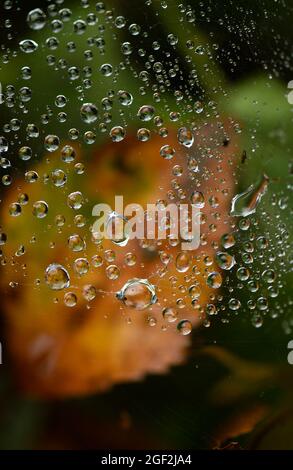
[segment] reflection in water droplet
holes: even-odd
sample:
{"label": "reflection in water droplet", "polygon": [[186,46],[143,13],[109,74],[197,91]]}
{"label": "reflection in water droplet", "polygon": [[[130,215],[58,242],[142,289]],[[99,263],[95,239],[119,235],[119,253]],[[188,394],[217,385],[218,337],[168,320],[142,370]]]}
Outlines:
{"label": "reflection in water droplet", "polygon": [[249,188],[243,192],[237,195],[232,199],[230,215],[235,216],[245,217],[252,214],[256,212],[257,207],[267,190],[269,182],[269,178],[264,174],[261,180],[258,184],[249,186]]}
{"label": "reflection in water droplet", "polygon": [[178,139],[179,143],[183,145],[188,148],[192,146],[194,142],[194,137],[191,130],[190,130],[185,127],[181,127],[178,131]]}
{"label": "reflection in water droplet", "polygon": [[46,268],[45,275],[45,281],[49,287],[53,290],[61,290],[69,287],[70,283],[70,278],[69,274],[65,268],[61,265],[56,263],[52,263]]}
{"label": "reflection in water droplet", "polygon": [[217,252],[215,257],[216,261],[220,268],[226,270],[230,270],[235,264],[235,259],[233,256],[226,252]]}
{"label": "reflection in water droplet", "polygon": [[8,150],[8,143],[6,138],[2,136],[0,136],[0,154],[3,153],[7,152]]}
{"label": "reflection in water droplet", "polygon": [[191,264],[191,257],[189,253],[185,252],[181,252],[177,255],[176,260],[176,268],[178,272],[185,272],[190,268]]}
{"label": "reflection in water droplet", "polygon": [[231,233],[225,233],[221,238],[221,240],[223,248],[227,249],[235,245],[236,241],[233,234]]}
{"label": "reflection in water droplet", "polygon": [[178,332],[183,336],[188,335],[191,333],[192,329],[192,325],[190,321],[188,320],[182,320],[178,323],[177,328]]}
{"label": "reflection in water droplet", "polygon": [[216,272],[213,272],[209,274],[207,278],[207,285],[215,289],[219,288],[222,284],[222,277],[220,273]]}
{"label": "reflection in water droplet", "polygon": [[33,53],[38,47],[38,45],[35,41],[28,39],[21,41],[19,44],[21,50],[26,53]]}
{"label": "reflection in water droplet", "polygon": [[113,142],[117,142],[115,143],[122,141],[125,137],[126,133],[125,129],[121,126],[114,126],[110,131],[110,136]]}
{"label": "reflection in water droplet", "polygon": [[191,196],[191,203],[197,208],[202,208],[205,206],[205,202],[203,193],[199,191],[194,191]]}
{"label": "reflection in water droplet", "polygon": [[155,111],[154,107],[149,105],[145,105],[141,107],[138,112],[138,117],[143,121],[149,121],[153,118]]}
{"label": "reflection in water droplet", "polygon": [[155,286],[150,283],[147,279],[139,279],[135,278],[128,281],[116,295],[119,300],[122,300],[126,307],[132,308],[138,310],[142,310],[147,308],[157,302],[157,298],[156,293]]}
{"label": "reflection in water droplet", "polygon": [[80,110],[80,114],[83,121],[88,124],[94,123],[98,118],[98,110],[96,106],[92,103],[85,103],[81,106]]}
{"label": "reflection in water droplet", "polygon": [[127,232],[125,225],[128,221],[127,218],[113,211],[109,215],[106,222],[106,229],[107,237],[115,244],[119,246],[126,246],[129,240],[129,235]]}
{"label": "reflection in water droplet", "polygon": [[43,28],[45,26],[46,22],[46,15],[40,8],[36,8],[36,9],[30,11],[27,16],[27,22],[30,28],[34,30],[39,30]]}
{"label": "reflection in water droplet", "polygon": [[47,216],[48,212],[48,206],[46,202],[44,201],[36,201],[33,205],[33,210],[32,212],[35,217],[39,218],[43,218]]}
{"label": "reflection in water droplet", "polygon": [[164,320],[165,320],[169,323],[172,323],[176,321],[178,316],[176,309],[171,307],[167,307],[163,309],[162,313]]}
{"label": "reflection in water droplet", "polygon": [[64,296],[64,304],[68,307],[72,307],[76,306],[77,302],[77,295],[72,292],[67,292]]}

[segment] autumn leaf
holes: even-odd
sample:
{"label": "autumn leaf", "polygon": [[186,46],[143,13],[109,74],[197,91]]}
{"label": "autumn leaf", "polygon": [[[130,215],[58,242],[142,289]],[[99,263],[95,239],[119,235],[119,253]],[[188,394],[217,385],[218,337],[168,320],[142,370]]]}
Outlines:
{"label": "autumn leaf", "polygon": [[[162,317],[163,307],[176,307],[177,287],[186,283],[186,273],[178,272],[174,263],[180,248],[163,243],[160,247],[149,244],[144,245],[135,240],[118,249],[110,240],[101,245],[93,242],[90,228],[93,222],[91,215],[92,207],[101,201],[113,205],[114,194],[123,194],[126,204],[134,201],[143,205],[149,202],[155,202],[170,191],[170,176],[175,163],[183,167],[182,188],[188,198],[193,189],[188,182],[188,163],[191,152],[179,145],[175,133],[170,131],[167,144],[174,147],[176,154],[174,161],[166,161],[160,155],[162,138],[155,136],[148,142],[142,144],[130,136],[119,145],[113,143],[97,147],[86,156],[82,156],[80,147],[69,142],[62,143],[72,146],[76,154],[74,164],[63,163],[57,151],[31,167],[39,176],[35,183],[18,181],[6,191],[1,212],[3,230],[7,236],[7,244],[3,247],[4,261],[1,268],[3,303],[7,341],[17,383],[28,393],[42,397],[56,397],[86,394],[104,390],[116,383],[143,379],[146,374],[166,373],[171,366],[182,363],[187,356],[190,336],[181,336],[176,329],[176,324],[167,324]],[[192,154],[199,166],[194,175],[194,186],[207,194],[217,194],[217,218],[213,217],[216,209],[207,203],[203,211],[206,221],[202,235],[203,245],[196,253],[196,267],[193,277],[200,295],[197,309],[192,308],[188,292],[183,288],[183,309],[178,309],[178,319],[188,319],[195,326],[205,318],[204,308],[211,290],[206,285],[206,269],[203,259],[207,254],[213,256],[212,243],[229,229],[228,212],[232,186],[232,166],[229,160],[235,149],[232,144],[223,147],[223,136],[214,123],[197,132],[197,144]],[[114,294],[131,278],[154,278],[158,285],[159,302],[146,311],[138,311],[125,307]],[[69,270],[72,286],[61,292],[52,291],[44,282],[44,273],[47,266],[55,261]],[[79,190],[84,196],[84,206],[78,211],[71,210],[67,203],[68,194]],[[72,252],[68,246],[68,238],[73,234],[80,234],[87,247],[80,253]],[[72,267],[77,256],[88,259],[89,269],[85,275],[77,275]],[[202,154],[202,147],[213,136],[218,143],[213,160]],[[32,214],[35,201],[46,201],[49,208],[47,217],[39,218]],[[67,184],[57,188],[52,182],[52,172],[58,168],[67,176]],[[13,203],[27,198],[29,202],[22,206],[22,214],[12,218],[7,208]],[[110,264],[119,266],[120,274],[117,280],[109,280],[104,269]],[[171,259],[165,274],[159,257],[162,250],[166,250]],[[64,304],[64,296],[69,292],[77,296],[77,305],[71,308]],[[87,286],[94,286],[97,294],[90,302],[83,294]],[[132,267],[125,264],[125,255],[130,252],[135,254],[136,262]],[[110,250],[114,251],[114,260],[111,264],[104,256]],[[204,183],[198,184],[197,171],[205,173]],[[103,264],[97,268],[92,263],[93,257],[99,257]],[[81,166],[72,166],[81,161],[85,164],[84,174],[78,174]],[[80,228],[75,217],[79,214],[79,220],[85,220]],[[170,279],[176,279],[176,289]],[[211,231],[211,222],[215,227]]]}

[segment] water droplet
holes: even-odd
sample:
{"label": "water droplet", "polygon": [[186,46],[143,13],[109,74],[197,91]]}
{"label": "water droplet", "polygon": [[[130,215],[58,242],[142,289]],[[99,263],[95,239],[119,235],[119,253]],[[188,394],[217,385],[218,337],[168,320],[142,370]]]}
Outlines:
{"label": "water droplet", "polygon": [[241,281],[245,281],[249,279],[250,275],[250,273],[248,269],[244,267],[240,267],[237,271],[236,276],[237,274],[237,278]]}
{"label": "water droplet", "polygon": [[82,119],[85,123],[90,124],[94,123],[98,118],[98,110],[96,106],[92,103],[85,103],[81,106],[80,110],[80,114]]}
{"label": "water droplet", "polygon": [[86,247],[85,241],[83,239],[80,235],[76,234],[72,235],[68,238],[68,245],[69,249],[75,252],[83,251]]}
{"label": "water droplet", "polygon": [[67,203],[69,207],[75,210],[77,210],[81,208],[84,202],[84,199],[82,193],[78,191],[68,194]]}
{"label": "water droplet", "polygon": [[269,182],[269,178],[264,174],[261,180],[258,184],[249,186],[248,189],[241,193],[236,195],[232,200],[231,206],[231,210],[230,214],[233,216],[245,217],[252,214],[256,212],[257,207],[259,204],[263,196],[266,192],[268,187]]}
{"label": "water droplet", "polygon": [[266,269],[262,274],[262,276],[265,282],[269,284],[273,283],[275,281],[276,277],[275,271],[271,269]]}
{"label": "water droplet", "polygon": [[125,225],[128,221],[128,219],[121,215],[120,215],[113,211],[109,215],[106,222],[106,232],[109,239],[115,244],[119,246],[126,246],[129,240],[129,234],[127,233]]}
{"label": "water droplet", "polygon": [[3,153],[7,152],[8,150],[8,143],[6,138],[1,136],[0,137],[0,154]]}
{"label": "water droplet", "polygon": [[46,22],[46,14],[39,8],[37,8],[30,11],[27,16],[27,22],[30,28],[34,30],[40,30],[45,26]]}
{"label": "water droplet", "polygon": [[89,269],[89,263],[87,259],[85,258],[79,258],[75,260],[73,266],[74,270],[77,275],[82,276],[88,273]]}
{"label": "water droplet", "polygon": [[18,203],[11,203],[9,207],[9,214],[14,217],[16,217],[20,215],[22,211],[21,205]]}
{"label": "water droplet", "polygon": [[168,160],[173,158],[175,154],[175,149],[169,145],[163,145],[160,150],[160,154],[164,159]]}
{"label": "water droplet", "polygon": [[19,154],[19,158],[24,161],[30,160],[32,156],[32,152],[31,148],[27,146],[24,146],[20,148],[18,154]]}
{"label": "water droplet", "polygon": [[67,180],[67,177],[63,170],[59,169],[56,169],[52,171],[51,175],[51,179],[53,183],[56,187],[61,187],[65,185]]}
{"label": "water droplet", "polygon": [[215,289],[219,288],[222,284],[222,277],[220,273],[216,272],[213,272],[209,274],[207,278],[207,285]]}
{"label": "water droplet", "polygon": [[52,263],[46,268],[45,275],[45,281],[50,288],[54,290],[61,290],[69,287],[70,283],[70,278],[69,274],[65,268],[61,265],[56,263]]}
{"label": "water droplet", "polygon": [[167,307],[163,309],[162,313],[164,320],[165,320],[169,323],[172,323],[176,321],[178,316],[176,309],[172,307]]}
{"label": "water droplet", "polygon": [[121,141],[125,138],[126,133],[125,129],[121,126],[114,126],[110,131],[110,136],[113,142],[117,142],[117,143]]}
{"label": "water droplet", "polygon": [[76,306],[77,302],[77,295],[72,292],[67,292],[64,296],[64,304],[68,307],[72,307]]}
{"label": "water droplet", "polygon": [[130,93],[126,91],[121,90],[117,93],[119,101],[123,106],[129,106],[131,105],[133,101],[133,97]]}
{"label": "water droplet", "polygon": [[145,142],[149,140],[150,138],[150,131],[148,129],[144,128],[140,128],[137,132],[137,139],[142,142]]}
{"label": "water droplet", "polygon": [[182,320],[178,323],[177,328],[178,332],[182,335],[185,336],[190,334],[192,330],[192,325],[190,321],[188,320]]}
{"label": "water droplet", "polygon": [[176,267],[177,271],[181,272],[185,272],[190,268],[191,264],[191,257],[189,253],[185,252],[181,252],[177,255],[176,260]]}
{"label": "water droplet", "polygon": [[234,298],[231,298],[228,303],[228,305],[230,309],[231,310],[235,311],[239,310],[239,309],[241,306],[241,304],[239,300]]}
{"label": "water droplet", "polygon": [[112,75],[113,69],[112,65],[110,64],[103,64],[100,68],[100,72],[106,77],[108,77]]}
{"label": "water droplet", "polygon": [[226,270],[230,270],[235,264],[235,259],[233,256],[226,252],[217,252],[215,257],[216,261],[220,268]]}
{"label": "water droplet", "polygon": [[140,106],[138,113],[138,117],[143,121],[149,121],[153,118],[155,111],[154,107],[149,105],[145,105],[141,107]]}
{"label": "water droplet", "polygon": [[32,53],[37,50],[38,46],[38,42],[37,44],[35,41],[28,39],[21,41],[19,44],[21,50],[26,53]]}
{"label": "water droplet", "polygon": [[221,241],[223,248],[227,249],[235,245],[236,241],[233,234],[226,233],[221,237]]}
{"label": "water droplet", "polygon": [[76,152],[73,147],[69,145],[66,145],[62,148],[61,153],[61,159],[66,163],[70,163],[75,160],[76,154]]}
{"label": "water droplet", "polygon": [[55,135],[47,135],[45,138],[44,145],[45,149],[50,152],[54,152],[59,148],[60,142],[59,137]]}
{"label": "water droplet", "polygon": [[35,217],[39,218],[43,218],[47,216],[48,212],[48,204],[44,201],[38,201],[33,204],[33,210],[32,212]]}
{"label": "water droplet", "polygon": [[197,208],[202,208],[205,206],[205,202],[203,193],[199,191],[194,191],[191,196],[191,203]]}
{"label": "water droplet", "polygon": [[120,275],[120,271],[118,267],[115,265],[109,265],[106,269],[106,274],[108,278],[108,279],[112,280],[116,280],[118,279]]}
{"label": "water droplet", "polygon": [[157,302],[155,286],[150,283],[147,279],[139,279],[135,278],[128,281],[116,295],[119,300],[122,300],[126,307],[131,308],[138,310],[142,310],[147,308]]}
{"label": "water droplet", "polygon": [[192,146],[194,142],[194,137],[192,131],[188,129],[185,127],[181,127],[178,131],[178,139],[179,143],[183,145],[188,148]]}

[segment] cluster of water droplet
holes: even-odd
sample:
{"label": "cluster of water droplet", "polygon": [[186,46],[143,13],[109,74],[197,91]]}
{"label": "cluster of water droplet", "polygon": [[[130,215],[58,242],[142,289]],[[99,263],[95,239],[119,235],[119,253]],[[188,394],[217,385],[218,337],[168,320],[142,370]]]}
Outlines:
{"label": "cluster of water droplet", "polygon": [[[261,327],[265,316],[275,317],[282,313],[279,305],[271,303],[283,288],[281,272],[286,270],[284,261],[288,248],[288,229],[259,207],[269,188],[270,178],[264,174],[259,181],[236,193],[226,179],[229,166],[235,177],[239,161],[237,152],[226,152],[230,141],[242,132],[240,126],[232,117],[228,134],[218,110],[217,95],[228,96],[220,81],[212,86],[213,96],[207,99],[203,81],[211,79],[217,45],[198,39],[194,26],[197,17],[191,8],[180,4],[177,10],[182,37],[170,31],[162,43],[146,28],[118,14],[102,2],[97,2],[94,8],[82,1],[83,14],[78,17],[60,2],[48,5],[47,11],[37,8],[26,13],[27,35],[18,41],[19,49],[13,52],[7,49],[2,62],[8,66],[16,60],[21,65],[17,82],[5,85],[2,96],[9,118],[1,128],[0,152],[3,188],[25,185],[26,192],[19,191],[18,199],[10,202],[7,209],[10,216],[21,218],[30,212],[39,225],[32,224],[32,230],[45,231],[55,225],[58,234],[69,228],[67,245],[70,255],[62,262],[52,240],[51,245],[54,261],[44,267],[44,282],[53,291],[64,291],[64,305],[75,308],[80,297],[88,302],[108,293],[118,300],[122,308],[158,311],[167,328],[175,323],[180,334],[189,335],[193,321],[185,318],[185,313],[191,309],[193,317],[208,327],[216,314],[226,323],[237,314],[248,311],[254,327]],[[156,205],[164,207],[170,202],[184,202],[200,210],[199,222],[201,227],[200,247],[194,251],[185,251],[180,248],[181,241],[170,238],[166,242],[143,240],[138,247],[150,256],[156,253],[157,265],[149,280],[144,278],[144,266],[141,262],[141,278],[134,278],[131,273],[132,266],[138,267],[138,248],[128,249],[129,235],[125,231],[120,239],[112,240],[112,248],[104,247],[102,241],[91,232],[91,221],[86,210],[89,200],[77,181],[74,189],[70,183],[75,175],[87,177],[87,148],[105,141],[123,154],[128,150],[118,145],[130,138],[142,146],[153,141],[160,142],[157,151],[158,165],[165,164],[169,175],[168,189],[164,189]],[[35,199],[29,192],[37,185],[49,186],[53,196],[49,200]],[[108,284],[88,283],[86,277],[95,272],[103,272]],[[3,225],[0,235],[0,243],[3,247],[3,266],[12,260],[6,259],[5,247],[9,242]],[[114,54],[110,64],[109,33],[119,45],[119,59]],[[107,221],[109,227],[118,220],[123,224],[128,220],[113,211]],[[48,163],[48,174],[39,174],[39,161],[45,156]],[[267,219],[267,224],[276,224],[273,232],[265,233],[259,219]],[[161,297],[161,279],[168,284],[169,298]],[[12,257],[13,261],[29,251],[22,244]],[[37,104],[42,93],[47,93],[48,101],[45,109]],[[38,68],[44,69],[48,89],[40,82]],[[286,198],[276,197],[281,210],[286,208]],[[74,279],[86,278],[82,288],[76,288]],[[189,74],[179,65],[182,54]],[[172,227],[172,220],[168,218],[163,222],[166,229]],[[159,9],[164,11],[169,3],[163,1]],[[70,219],[61,212],[71,209]],[[55,195],[63,204],[54,205]],[[230,211],[224,209],[231,200]],[[119,256],[125,246],[128,252]],[[83,46],[82,57],[77,51]],[[19,172],[24,180],[19,182]]]}

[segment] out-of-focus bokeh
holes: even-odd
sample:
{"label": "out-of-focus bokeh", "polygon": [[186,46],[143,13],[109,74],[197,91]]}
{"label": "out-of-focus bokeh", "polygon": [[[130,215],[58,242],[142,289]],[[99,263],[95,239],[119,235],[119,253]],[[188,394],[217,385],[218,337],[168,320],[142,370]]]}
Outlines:
{"label": "out-of-focus bokeh", "polygon": [[[293,38],[291,23],[293,8],[289,1],[266,0],[185,2],[175,0],[31,1],[5,0],[0,7],[0,65],[1,99],[0,150],[1,172],[0,238],[1,250],[1,290],[0,441],[1,449],[144,449],[292,449],[293,408],[291,404],[293,368],[290,357],[293,321],[291,293],[292,272],[291,203],[292,180]],[[96,204],[105,203],[113,207],[115,195],[123,195],[124,203],[149,204],[187,203],[200,209],[200,246],[195,250],[181,251],[181,240],[98,240],[92,228],[95,220],[91,211]],[[173,220],[164,221],[169,230]]]}

